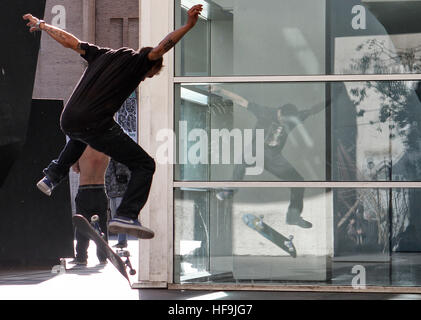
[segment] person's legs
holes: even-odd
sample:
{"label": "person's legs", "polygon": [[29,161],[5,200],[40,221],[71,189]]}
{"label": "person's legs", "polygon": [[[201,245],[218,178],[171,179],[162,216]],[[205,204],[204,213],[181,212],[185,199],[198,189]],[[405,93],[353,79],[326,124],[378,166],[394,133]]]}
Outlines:
{"label": "person's legs", "polygon": [[[279,178],[283,180],[294,181],[303,181],[304,179],[292,165],[280,154],[275,154],[265,153],[265,169]],[[287,224],[297,225],[303,228],[311,228],[312,224],[301,217],[303,209],[304,188],[290,188],[290,201],[288,209],[286,216],[286,220]]]}
{"label": "person's legs", "polygon": [[155,161],[135,142],[127,135],[126,135],[117,123],[104,133],[83,137],[83,141],[98,151],[102,152],[117,161],[127,166],[131,172],[131,176],[127,188],[120,205],[117,210],[117,217],[110,222],[109,227],[109,231],[115,233],[128,233],[143,238],[150,238],[154,235],[152,231],[140,225],[138,218],[139,213],[145,204],[148,198],[153,176],[155,169]]}
{"label": "person's legs", "polygon": [[48,195],[51,195],[52,190],[67,176],[70,168],[76,161],[80,158],[87,146],[84,142],[78,141],[80,140],[69,139],[60,154],[58,158],[52,161],[43,171],[45,177],[37,183],[37,187],[43,192]]}
{"label": "person's legs", "polygon": [[[104,234],[104,240],[108,242],[107,221],[108,199],[106,195],[104,185],[84,185],[79,187],[78,193],[75,199],[76,213],[84,216],[89,221],[94,214],[99,215],[99,223],[101,230]],[[87,252],[89,245],[89,239],[87,238],[76,229],[76,260],[87,260],[88,256]],[[97,256],[100,262],[106,261],[106,254],[97,249]]]}
{"label": "person's legs", "polygon": [[64,148],[57,159],[53,160],[43,172],[50,180],[56,184],[60,182],[67,175],[70,168],[81,156],[85,150],[87,146],[84,142],[77,140],[69,139]]}
{"label": "person's legs", "polygon": [[[228,188],[224,188],[217,190],[216,197],[219,201],[223,201],[225,200],[233,197],[234,193],[238,191],[238,189]],[[234,182],[235,181],[242,181],[244,178],[245,173],[247,166],[246,164],[236,164],[234,168],[232,177]]]}
{"label": "person's legs", "polygon": [[[122,199],[122,197],[117,197],[113,198],[110,198],[110,208],[111,218],[114,218],[117,214],[117,209],[121,203]],[[117,238],[118,242],[116,246],[120,248],[127,247],[127,234],[123,233],[119,233]]]}
{"label": "person's legs", "polygon": [[[108,200],[105,190],[105,186],[101,186],[103,187],[92,191],[91,200],[93,202],[95,202],[96,210],[91,212],[99,216],[99,225],[101,230],[104,235],[104,239],[108,244],[108,224],[107,224]],[[105,253],[98,248],[96,253],[99,261],[104,262],[108,259]]]}
{"label": "person's legs", "polygon": [[[75,258],[76,263],[87,264],[88,252],[87,252],[89,245],[89,239],[84,234],[79,232],[77,228],[75,228],[75,234],[76,244],[75,249],[76,253]],[[82,215],[86,218],[88,216],[85,212],[84,207],[84,200],[83,191],[79,189],[77,194],[75,198],[76,213]]]}

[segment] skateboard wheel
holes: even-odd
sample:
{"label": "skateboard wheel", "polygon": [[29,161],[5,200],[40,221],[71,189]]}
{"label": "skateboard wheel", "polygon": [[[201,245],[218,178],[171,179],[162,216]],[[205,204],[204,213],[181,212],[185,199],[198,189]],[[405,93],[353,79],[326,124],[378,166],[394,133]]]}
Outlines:
{"label": "skateboard wheel", "polygon": [[99,216],[97,215],[93,215],[91,218],[91,222],[95,222],[99,221]]}
{"label": "skateboard wheel", "polygon": [[131,275],[135,275],[136,274],[136,270],[133,269],[129,271],[130,276]]}

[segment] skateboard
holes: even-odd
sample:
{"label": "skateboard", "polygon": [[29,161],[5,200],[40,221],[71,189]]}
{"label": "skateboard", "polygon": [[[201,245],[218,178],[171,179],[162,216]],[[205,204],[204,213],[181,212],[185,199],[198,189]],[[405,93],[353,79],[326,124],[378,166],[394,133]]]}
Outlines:
{"label": "skateboard", "polygon": [[263,214],[258,217],[252,214],[246,214],[241,218],[247,226],[256,231],[264,237],[269,240],[282,249],[292,257],[296,258],[297,254],[296,249],[293,243],[293,237],[291,234],[288,238],[278,232],[263,222]]}
{"label": "skateboard", "polygon": [[130,252],[126,249],[122,248],[118,248],[116,252],[121,258],[125,258],[125,259],[124,263],[129,270],[129,274],[131,275],[135,275],[136,274],[136,270],[132,267],[132,265],[130,261]]}
{"label": "skateboard", "polygon": [[[121,260],[120,256],[111,249],[107,243],[96,229],[92,225],[88,220],[81,215],[76,214],[72,218],[74,224],[77,229],[88,238],[94,241],[97,246],[106,254],[107,258],[117,269],[129,282],[130,285],[130,280],[126,271],[126,267],[125,263]],[[95,222],[98,223],[98,221]]]}
{"label": "skateboard", "polygon": [[[117,251],[116,252],[120,258],[126,258],[124,262],[125,266],[130,269],[129,270],[129,274],[131,275],[135,275],[137,271],[133,268],[129,257],[130,257],[130,252],[124,247],[117,247]],[[101,229],[99,223],[99,216],[94,214],[91,218],[91,224],[93,227],[101,237],[105,240],[105,238],[104,234]]]}

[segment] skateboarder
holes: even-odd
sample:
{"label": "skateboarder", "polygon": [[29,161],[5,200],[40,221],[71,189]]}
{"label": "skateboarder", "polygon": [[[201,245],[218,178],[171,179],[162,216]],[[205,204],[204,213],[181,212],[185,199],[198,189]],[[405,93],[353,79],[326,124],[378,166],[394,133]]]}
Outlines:
{"label": "skateboarder", "polygon": [[28,20],[27,26],[31,32],[39,30],[45,31],[50,36],[65,47],[77,52],[88,62],[88,66],[65,107],[61,115],[60,124],[63,131],[70,139],[56,160],[52,161],[44,171],[45,177],[38,182],[37,187],[47,194],[51,194],[52,190],[67,176],[69,168],[79,159],[88,145],[127,166],[131,172],[131,178],[116,216],[109,223],[109,231],[115,233],[128,233],[140,238],[152,238],[155,234],[149,228],[142,226],[138,220],[139,213],[147,201],[155,168],[155,162],[143,149],[128,136],[112,118],[126,99],[142,81],[158,74],[162,67],[163,55],[171,49],[188,32],[194,27],[202,10],[202,5],[196,5],[187,11],[187,24],[168,34],[155,48],[147,47],[136,50],[128,48],[121,48],[117,50],[99,47],[86,42],[82,42],[70,33],[48,24],[30,14],[23,15],[23,19]]}
{"label": "skateboarder", "polygon": [[[300,121],[304,121],[306,118],[319,112],[324,108],[325,104],[318,104],[306,110],[299,111],[295,105],[291,104],[285,104],[277,108],[272,108],[259,105],[248,101],[244,98],[234,93],[214,85],[213,92],[221,95],[233,101],[239,105],[246,108],[255,115],[257,119],[256,128],[265,130],[264,146],[264,168],[282,180],[303,181],[304,179],[288,160],[282,154],[282,150],[286,143],[289,134],[296,126]],[[286,223],[292,225],[296,225],[303,228],[312,228],[312,223],[302,218],[304,188],[291,188],[290,202],[286,216]],[[234,181],[242,180],[245,174],[246,165],[237,165],[234,170]],[[232,191],[225,189],[217,193],[216,197],[220,200],[222,200],[230,195]]]}
{"label": "skateboarder", "polygon": [[[79,186],[75,201],[76,212],[85,217],[89,222],[94,214],[99,216],[99,225],[104,235],[104,241],[108,241],[107,223],[108,201],[104,183],[106,169],[110,158],[102,153],[96,151],[88,146],[79,160],[71,167],[75,172],[79,174]],[[75,259],[70,263],[78,265],[87,265],[89,241],[89,239],[76,228],[75,236],[76,240],[76,254]],[[97,247],[97,256],[100,264],[105,264],[107,260],[106,255]]]}
{"label": "skateboarder", "polygon": [[[107,195],[109,199],[111,218],[113,218],[116,214],[117,209],[121,202],[124,194],[127,188],[127,186],[130,176],[130,172],[128,168],[122,164],[115,161],[111,160],[106,171],[105,178],[105,183]],[[117,237],[117,244],[113,247],[120,248],[126,248],[128,245],[128,239],[127,234],[123,233],[119,233]]]}

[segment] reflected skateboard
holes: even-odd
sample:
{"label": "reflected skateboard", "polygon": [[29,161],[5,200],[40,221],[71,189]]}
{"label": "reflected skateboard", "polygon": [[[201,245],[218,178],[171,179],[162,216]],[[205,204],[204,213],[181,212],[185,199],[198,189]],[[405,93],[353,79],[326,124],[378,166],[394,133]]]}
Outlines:
{"label": "reflected skateboard", "polygon": [[288,238],[278,232],[263,222],[263,214],[258,217],[252,214],[246,214],[241,218],[247,226],[256,231],[264,237],[269,240],[282,249],[292,257],[296,258],[297,254],[296,249],[293,243],[293,237],[291,234]]}
{"label": "reflected skateboard", "polygon": [[[114,252],[101,235],[101,231],[96,229],[95,223],[98,224],[98,220],[91,222],[95,225],[90,224],[87,219],[81,215],[76,214],[72,218],[74,224],[77,229],[88,238],[94,241],[98,248],[105,254],[107,258],[117,269],[126,279],[130,282],[128,275],[126,271],[126,265],[121,259],[119,255],[115,252]],[[94,221],[96,218],[94,215]]]}

